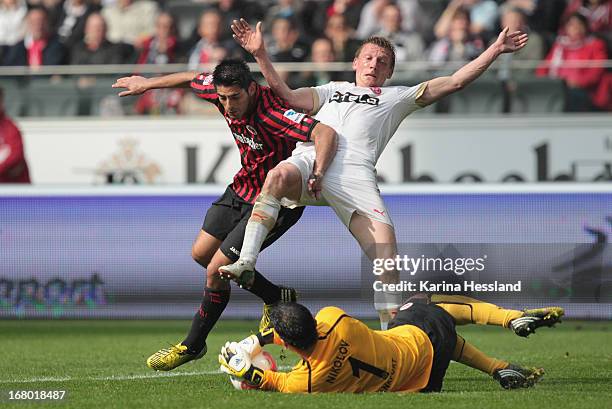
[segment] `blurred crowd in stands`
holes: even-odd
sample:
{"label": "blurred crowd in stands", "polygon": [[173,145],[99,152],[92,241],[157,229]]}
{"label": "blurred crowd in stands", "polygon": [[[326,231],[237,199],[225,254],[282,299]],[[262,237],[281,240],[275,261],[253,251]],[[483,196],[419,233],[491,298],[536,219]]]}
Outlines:
{"label": "blurred crowd in stands", "polygon": [[[352,60],[360,41],[372,35],[383,35],[397,46],[397,62],[426,61],[443,71],[447,62],[466,62],[478,56],[496,37],[501,27],[526,31],[531,35],[527,47],[515,55],[504,55],[499,63],[502,67],[518,60],[540,60],[544,63],[536,69],[513,71],[513,75],[526,75],[564,79],[574,105],[567,110],[610,110],[612,103],[612,71],[602,67],[572,67],[567,61],[607,60],[612,46],[612,0],[325,0],[313,1],[289,0],[267,1],[227,0],[213,1],[159,0],[0,0],[0,66],[18,66],[108,64],[151,64],[186,63],[192,70],[204,63],[215,63],[226,57],[243,57],[249,59],[231,37],[230,22],[243,16],[251,23],[263,20],[268,50],[273,60],[279,62],[347,62]],[[313,86],[333,80],[352,80],[352,73],[318,71],[294,73],[286,78],[292,86]],[[179,103],[181,93],[163,92],[168,106]],[[146,112],[150,103],[143,99],[138,110]]]}

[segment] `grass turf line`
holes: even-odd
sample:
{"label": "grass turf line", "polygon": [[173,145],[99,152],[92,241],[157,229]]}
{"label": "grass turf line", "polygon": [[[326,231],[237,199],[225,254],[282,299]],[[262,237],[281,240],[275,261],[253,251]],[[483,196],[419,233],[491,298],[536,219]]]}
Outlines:
{"label": "grass turf line", "polygon": [[[256,322],[221,321],[208,340],[209,353],[201,360],[187,364],[169,373],[154,373],[143,364],[147,357],[158,349],[182,339],[189,325],[188,321],[0,321],[0,341],[3,351],[0,367],[0,406],[20,408],[62,407],[77,408],[257,408],[262,407],[371,408],[375,405],[383,409],[403,408],[407,405],[420,405],[428,409],[445,407],[454,409],[486,407],[507,408],[605,408],[612,398],[609,386],[612,382],[612,323],[566,322],[553,329],[543,328],[527,339],[517,337],[509,331],[498,328],[470,326],[458,327],[458,332],[481,349],[494,356],[527,365],[545,367],[546,373],[543,382],[530,390],[504,391],[490,377],[458,364],[450,365],[442,394],[351,394],[288,395],[255,391],[245,392],[233,390],[225,375],[218,374],[217,353],[226,340],[240,340],[256,329]],[[6,402],[8,390],[59,390],[68,391],[64,402]],[[297,360],[293,355],[283,362],[278,359],[279,351],[277,347],[272,351],[280,365],[292,365]]]}

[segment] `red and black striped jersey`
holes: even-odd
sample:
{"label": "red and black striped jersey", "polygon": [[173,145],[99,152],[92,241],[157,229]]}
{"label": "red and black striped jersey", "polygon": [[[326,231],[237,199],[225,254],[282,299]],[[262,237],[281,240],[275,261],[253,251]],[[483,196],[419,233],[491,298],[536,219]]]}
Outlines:
{"label": "red and black striped jersey", "polygon": [[255,98],[255,109],[243,119],[233,119],[227,116],[212,83],[212,75],[202,73],[191,82],[191,87],[196,96],[215,104],[224,117],[232,133],[240,152],[242,168],[235,175],[231,186],[238,196],[248,202],[252,203],[260,192],[268,172],[280,162],[290,156],[297,142],[304,142],[309,141],[313,129],[318,121],[307,115],[288,108],[285,101],[272,93],[271,89],[257,84]]}

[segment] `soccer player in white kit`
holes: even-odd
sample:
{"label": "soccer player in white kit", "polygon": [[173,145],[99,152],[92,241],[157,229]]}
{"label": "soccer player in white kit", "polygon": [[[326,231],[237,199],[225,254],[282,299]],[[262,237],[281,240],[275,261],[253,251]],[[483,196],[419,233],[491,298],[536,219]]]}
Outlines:
{"label": "soccer player in white kit", "polygon": [[[396,238],[392,222],[377,186],[375,167],[377,160],[402,121],[411,113],[463,88],[482,74],[500,54],[514,52],[524,47],[528,39],[526,34],[519,31],[511,33],[504,29],[493,44],[478,57],[450,76],[436,78],[411,87],[403,86],[382,86],[393,73],[395,58],[393,44],[381,37],[372,37],[364,41],[353,60],[353,68],[356,73],[356,83],[334,82],[321,86],[291,90],[274,69],[265,49],[259,21],[254,32],[245,20],[233,21],[232,28],[235,40],[254,56],[272,90],[294,108],[314,114],[316,119],[334,128],[338,136],[338,151],[328,169],[322,169],[314,160],[314,143],[299,143],[291,157],[280,163],[268,173],[264,186],[255,204],[247,227],[239,260],[233,264],[219,268],[219,272],[243,285],[249,285],[260,248],[276,218],[281,206],[298,205],[329,205],[356,239],[370,260],[394,258],[397,252]],[[401,293],[391,291],[375,292],[374,302],[384,330],[391,315],[401,303]],[[381,277],[382,283],[395,283],[399,278],[395,270],[385,272]],[[293,119],[298,122],[302,120],[303,114],[295,112]]]}

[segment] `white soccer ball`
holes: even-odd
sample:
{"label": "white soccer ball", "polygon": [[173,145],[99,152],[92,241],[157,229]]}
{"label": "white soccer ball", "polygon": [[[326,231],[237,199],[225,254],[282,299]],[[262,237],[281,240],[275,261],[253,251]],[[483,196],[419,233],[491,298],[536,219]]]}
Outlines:
{"label": "white soccer ball", "polygon": [[[262,370],[269,370],[276,371],[277,367],[276,363],[272,355],[266,351],[262,351],[257,355],[251,358],[252,365],[261,369]],[[230,381],[235,389],[243,390],[258,389],[246,381],[240,378],[230,376]]]}

